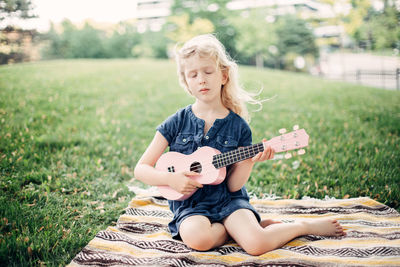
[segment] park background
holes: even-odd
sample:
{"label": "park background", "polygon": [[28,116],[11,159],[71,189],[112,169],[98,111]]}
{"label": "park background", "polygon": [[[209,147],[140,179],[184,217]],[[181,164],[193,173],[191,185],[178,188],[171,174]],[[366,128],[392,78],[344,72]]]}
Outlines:
{"label": "park background", "polygon": [[[133,168],[152,137],[156,126],[179,108],[191,103],[192,99],[179,87],[172,55],[175,44],[201,33],[215,33],[239,64],[242,83],[248,91],[257,92],[262,88],[259,98],[270,98],[259,112],[252,112],[251,124],[255,141],[276,136],[280,127],[289,129],[297,123],[310,134],[310,144],[305,155],[286,160],[281,158],[256,166],[247,187],[255,196],[262,197],[273,194],[283,198],[324,197],[346,198],[367,196],[399,210],[400,155],[399,151],[400,105],[398,86],[399,50],[400,46],[399,1],[136,1],[132,15],[116,0],[103,13],[120,13],[127,17],[118,22],[72,19],[62,16],[42,29],[34,15],[40,1],[0,1],[1,36],[0,45],[0,105],[0,262],[10,265],[65,265],[101,230],[115,223],[134,194],[128,190],[128,185],[141,185],[133,178]],[[167,7],[168,12],[157,16],[145,15],[156,10]],[[57,7],[63,9],[62,1],[52,1],[55,14]],[[83,1],[75,10],[85,14]],[[92,9],[101,8],[95,5],[92,1]]]}

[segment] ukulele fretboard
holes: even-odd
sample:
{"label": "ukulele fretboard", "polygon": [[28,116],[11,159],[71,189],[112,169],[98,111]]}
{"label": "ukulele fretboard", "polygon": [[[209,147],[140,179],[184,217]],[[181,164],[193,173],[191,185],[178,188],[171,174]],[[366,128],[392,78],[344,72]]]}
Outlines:
{"label": "ukulele fretboard", "polygon": [[213,156],[213,160],[212,163],[216,169],[221,168],[249,158],[253,157],[259,153],[264,151],[264,147],[263,143],[260,143],[252,145],[245,147],[239,148],[231,151],[219,154]]}

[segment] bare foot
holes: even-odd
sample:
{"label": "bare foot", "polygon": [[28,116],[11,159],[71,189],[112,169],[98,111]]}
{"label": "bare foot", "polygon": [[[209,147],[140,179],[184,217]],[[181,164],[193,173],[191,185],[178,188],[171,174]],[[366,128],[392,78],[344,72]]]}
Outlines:
{"label": "bare foot", "polygon": [[283,223],[279,221],[275,221],[271,219],[264,219],[266,220],[262,220],[260,223],[261,227],[264,228],[272,224],[281,223]]}
{"label": "bare foot", "polygon": [[343,228],[336,219],[311,219],[306,221],[302,221],[302,222],[305,226],[307,234],[325,236],[345,236],[346,234],[343,229]]}

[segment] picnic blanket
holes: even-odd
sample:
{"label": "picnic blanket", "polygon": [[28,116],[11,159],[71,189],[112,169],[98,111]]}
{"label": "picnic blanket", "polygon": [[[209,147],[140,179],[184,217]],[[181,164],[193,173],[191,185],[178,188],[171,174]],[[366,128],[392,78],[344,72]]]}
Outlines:
{"label": "picnic blanket", "polygon": [[98,233],[81,252],[76,255],[69,265],[70,267],[81,266],[233,266],[400,266],[400,214],[395,210],[378,202],[366,197],[346,199],[330,199],[320,200],[308,198],[300,200],[286,199],[260,199],[252,198],[251,202],[263,219],[270,218],[288,223],[298,219],[324,217],[336,217],[347,231],[347,237],[324,237],[308,235],[297,238],[281,248],[259,256],[250,256],[232,240],[223,246],[206,252],[201,252],[190,249],[183,242],[172,239],[167,226],[172,217],[166,200],[155,196],[138,194],[130,203],[125,213],[121,215],[115,227],[109,227],[105,230]]}

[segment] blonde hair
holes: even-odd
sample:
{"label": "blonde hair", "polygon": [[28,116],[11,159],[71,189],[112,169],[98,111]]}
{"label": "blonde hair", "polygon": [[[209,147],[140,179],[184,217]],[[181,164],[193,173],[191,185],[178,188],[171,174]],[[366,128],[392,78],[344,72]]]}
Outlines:
{"label": "blonde hair", "polygon": [[177,70],[180,84],[189,94],[191,94],[184,74],[184,60],[192,56],[197,55],[201,57],[208,57],[215,58],[217,66],[223,71],[227,71],[228,77],[226,84],[222,87],[221,94],[221,100],[223,105],[230,110],[236,113],[249,122],[250,118],[246,104],[247,103],[256,104],[262,107],[262,101],[256,100],[253,94],[248,93],[240,86],[239,81],[238,66],[229,56],[221,42],[212,34],[203,34],[195,37],[185,43],[176,53]]}

